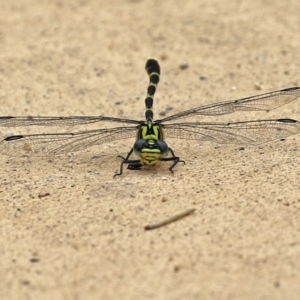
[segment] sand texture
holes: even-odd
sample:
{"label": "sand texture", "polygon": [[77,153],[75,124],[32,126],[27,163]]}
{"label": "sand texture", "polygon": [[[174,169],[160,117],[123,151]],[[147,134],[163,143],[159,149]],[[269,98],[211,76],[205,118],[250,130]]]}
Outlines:
{"label": "sand texture", "polygon": [[[123,176],[113,179],[114,173],[119,170],[120,162],[116,155],[126,155],[134,143],[134,136],[59,156],[37,157],[14,157],[0,146],[0,251],[1,255],[0,282],[0,298],[4,300],[87,300],[93,299],[152,300],[206,299],[255,300],[300,299],[300,133],[281,141],[276,140],[255,147],[246,143],[229,145],[166,138],[167,143],[185,163],[176,165],[173,175],[168,169],[171,162],[165,162],[154,168],[146,167],[139,171],[124,170]],[[162,74],[154,101],[155,118],[160,119],[184,110],[216,102],[245,97],[300,85],[300,4],[299,0],[233,1],[171,1],[130,0],[118,1],[77,0],[73,1],[1,0],[0,18],[0,116],[107,116],[144,120],[144,100],[149,79],[144,69],[147,58],[154,57],[159,61]],[[292,118],[300,121],[300,98],[275,110],[264,112],[238,112],[222,116],[202,116],[179,121],[229,122],[262,119]],[[22,134],[75,132],[130,124],[100,123],[77,126],[44,127],[40,126],[0,127],[1,137]],[[158,223],[193,208],[194,213],[172,223],[153,230],[145,230],[145,226]]]}

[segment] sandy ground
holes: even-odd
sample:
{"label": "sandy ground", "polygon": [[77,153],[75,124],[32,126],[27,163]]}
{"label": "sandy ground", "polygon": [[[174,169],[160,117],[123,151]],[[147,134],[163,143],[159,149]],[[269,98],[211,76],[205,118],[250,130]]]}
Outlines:
{"label": "sandy ground", "polygon": [[[127,154],[134,139],[125,139],[74,154],[44,158],[15,158],[1,154],[0,208],[1,243],[0,298],[8,300],[41,299],[261,299],[300,299],[300,200],[299,173],[300,136],[293,136],[284,141],[275,141],[255,147],[246,145],[202,145],[196,142],[167,140],[169,144],[186,163],[177,165],[174,176],[168,170],[169,162],[155,168],[138,171],[125,170],[122,177],[111,178],[121,162],[115,156]],[[148,79],[144,67],[147,57],[155,57],[161,62],[162,75],[155,101],[156,118],[205,104],[253,95],[300,84],[300,1],[255,1],[149,1],[145,0],[109,1],[41,1],[33,0],[15,1],[1,0],[0,25],[0,100],[2,116],[39,115],[43,116],[106,115],[140,120],[144,118],[144,101]],[[271,112],[241,113],[208,118],[212,121],[227,121],[291,117],[300,120],[300,104],[299,100]],[[107,123],[73,128],[49,128],[39,127],[9,128],[1,127],[2,137],[8,134],[74,131],[99,128]],[[170,225],[146,232],[143,226],[156,223],[193,207],[194,214]]]}

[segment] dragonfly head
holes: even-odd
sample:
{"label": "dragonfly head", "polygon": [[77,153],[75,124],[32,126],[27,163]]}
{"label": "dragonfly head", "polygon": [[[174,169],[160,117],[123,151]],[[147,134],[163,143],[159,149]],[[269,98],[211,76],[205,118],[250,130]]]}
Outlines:
{"label": "dragonfly head", "polygon": [[160,159],[166,157],[169,151],[168,145],[163,141],[159,140],[153,141],[155,140],[150,140],[138,139],[134,144],[133,149],[135,154],[141,158],[141,163],[145,165],[153,165],[157,164]]}

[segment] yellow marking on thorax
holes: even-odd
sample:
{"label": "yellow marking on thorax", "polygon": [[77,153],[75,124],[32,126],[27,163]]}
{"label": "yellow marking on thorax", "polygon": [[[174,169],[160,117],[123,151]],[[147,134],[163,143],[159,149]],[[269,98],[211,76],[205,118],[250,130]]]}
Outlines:
{"label": "yellow marking on thorax", "polygon": [[142,126],[140,128],[137,132],[137,139],[143,139],[148,141],[151,140],[155,141],[160,140],[164,140],[164,136],[162,128],[158,125],[157,124],[153,125],[151,122],[148,126],[149,127],[153,129],[153,134],[147,134],[148,129],[147,126]]}

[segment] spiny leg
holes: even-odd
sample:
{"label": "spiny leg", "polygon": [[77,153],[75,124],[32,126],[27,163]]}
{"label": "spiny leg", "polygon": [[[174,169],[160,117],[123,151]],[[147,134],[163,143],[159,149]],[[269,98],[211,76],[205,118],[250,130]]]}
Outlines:
{"label": "spiny leg", "polygon": [[185,164],[185,161],[184,160],[180,160],[180,158],[176,156],[175,155],[174,151],[170,148],[169,149],[170,153],[171,151],[172,157],[162,158],[161,157],[160,161],[173,161],[173,163],[170,167],[169,169],[172,173],[173,175],[174,173],[173,169],[179,162],[183,162],[181,163]]}
{"label": "spiny leg", "polygon": [[142,166],[142,165],[139,159],[135,160],[131,160],[128,158],[132,155],[133,151],[133,148],[131,148],[131,149],[128,153],[126,157],[124,157],[119,155],[116,157],[121,158],[122,158],[122,161],[120,165],[120,169],[119,173],[117,173],[112,177],[114,178],[123,174],[123,166],[124,164],[128,164],[128,166],[127,168],[131,170],[139,170]]}

